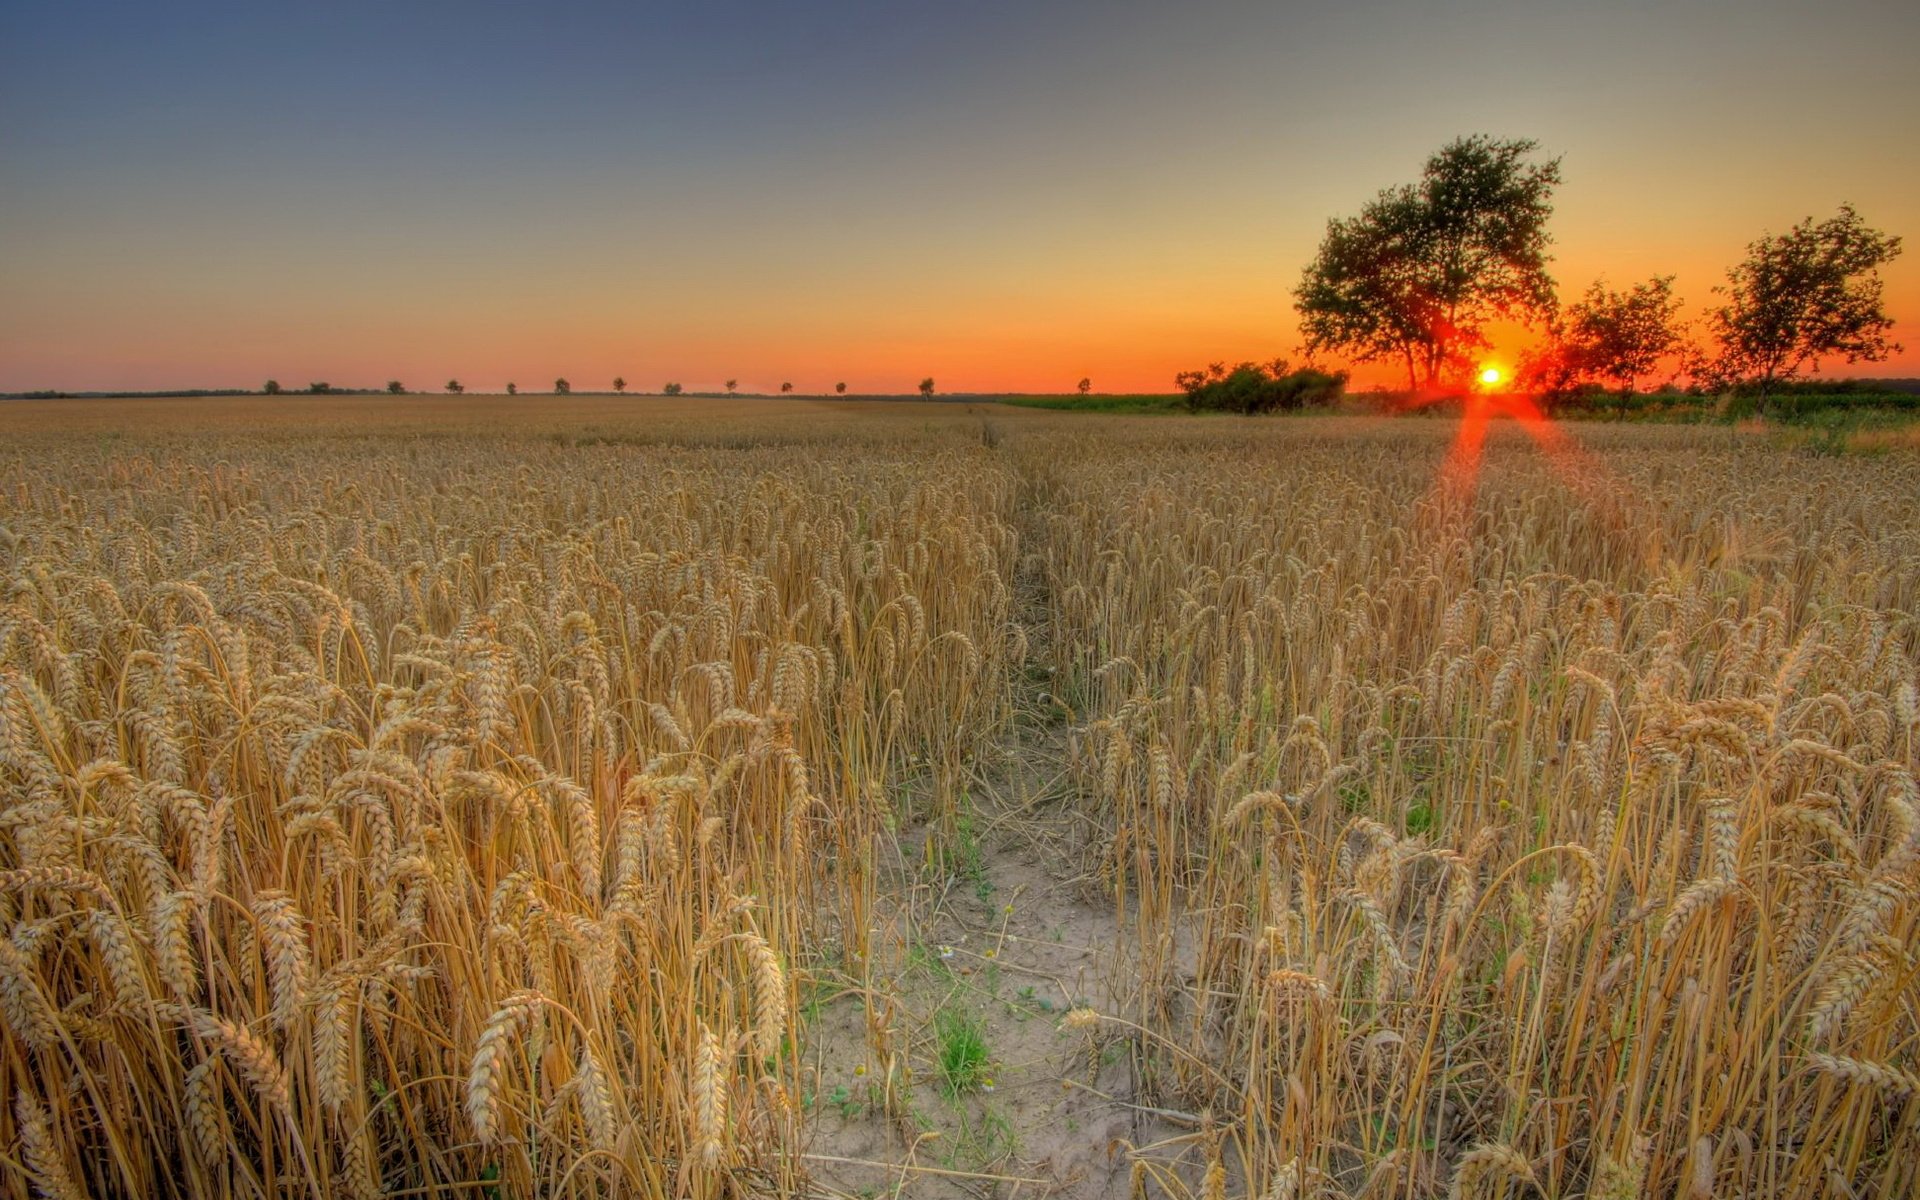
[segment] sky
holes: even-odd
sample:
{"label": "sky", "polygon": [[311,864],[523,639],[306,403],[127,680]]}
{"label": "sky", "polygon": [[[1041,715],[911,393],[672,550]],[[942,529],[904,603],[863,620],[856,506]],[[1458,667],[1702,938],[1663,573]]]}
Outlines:
{"label": "sky", "polygon": [[[1427,155],[1466,133],[1536,139],[1564,171],[1551,228],[1562,297],[1667,273],[1696,311],[1752,239],[1848,203],[1913,249],[1884,272],[1888,308],[1908,349],[1891,362],[1828,373],[1920,376],[1920,5],[1908,0],[1380,3],[783,2],[491,4],[482,0],[235,4],[0,0],[0,390],[385,384],[546,390],[562,375],[584,391],[623,377],[637,390],[713,388],[906,391],[931,375],[942,392],[1067,391],[1085,375],[1098,391],[1170,391],[1180,369],[1298,351],[1291,292],[1332,216],[1351,215],[1381,188],[1414,180]],[[1385,368],[1361,368],[1357,382],[1393,380]]]}

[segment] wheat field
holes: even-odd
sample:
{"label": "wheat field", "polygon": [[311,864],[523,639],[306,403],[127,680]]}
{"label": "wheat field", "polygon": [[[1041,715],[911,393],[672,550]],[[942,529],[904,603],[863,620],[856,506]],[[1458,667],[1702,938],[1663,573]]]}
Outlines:
{"label": "wheat field", "polygon": [[950,404],[332,399],[0,405],[0,1192],[8,1196],[565,1197],[613,1196],[1894,1197],[1920,1190],[1920,455],[1811,457],[1742,431],[1427,421],[1090,417]]}

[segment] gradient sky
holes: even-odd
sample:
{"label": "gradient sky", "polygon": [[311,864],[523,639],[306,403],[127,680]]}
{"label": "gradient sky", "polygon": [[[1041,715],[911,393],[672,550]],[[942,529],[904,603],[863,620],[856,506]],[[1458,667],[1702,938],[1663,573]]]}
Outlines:
{"label": "gradient sky", "polygon": [[1173,372],[1214,359],[1266,358],[1298,344],[1290,292],[1332,215],[1351,214],[1380,188],[1414,179],[1425,155],[1462,133],[1533,137],[1565,163],[1553,228],[1563,298],[1602,274],[1617,285],[1665,272],[1696,308],[1751,239],[1847,202],[1913,247],[1884,276],[1904,355],[1858,373],[1920,375],[1920,7],[1910,0],[1263,4],[1165,3],[481,3],[474,0],[231,4],[0,0],[0,390],[257,386],[261,380],[434,387],[456,375],[473,388],[603,387],[617,373],[646,391],[674,379],[696,391],[735,376],[743,388],[902,391],[931,374],[943,391],[1067,390],[1084,374],[1102,391],[1170,391]]}

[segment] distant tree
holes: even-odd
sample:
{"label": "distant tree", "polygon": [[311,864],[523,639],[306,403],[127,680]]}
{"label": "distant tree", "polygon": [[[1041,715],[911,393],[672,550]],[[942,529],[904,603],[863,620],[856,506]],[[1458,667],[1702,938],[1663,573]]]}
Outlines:
{"label": "distant tree", "polygon": [[793,390],[793,384],[790,382],[783,382],[780,387],[781,394],[790,394]]}
{"label": "distant tree", "polygon": [[918,386],[920,394],[924,397],[929,398],[934,394],[935,386],[935,380],[931,377],[927,377],[922,380]]}
{"label": "distant tree", "polygon": [[556,379],[553,390],[557,394],[569,394],[571,389],[569,381],[563,377]]}
{"label": "distant tree", "polygon": [[517,385],[510,381],[506,386],[507,395],[517,395]]}
{"label": "distant tree", "polygon": [[1546,272],[1552,192],[1561,179],[1558,158],[1538,165],[1528,160],[1538,144],[1530,139],[1498,140],[1478,134],[1449,143],[1426,162],[1420,183],[1383,190],[1354,218],[1330,220],[1323,241],[1294,293],[1307,353],[1335,350],[1362,362],[1395,359],[1405,362],[1410,387],[1438,387],[1444,376],[1470,364],[1470,352],[1488,344],[1483,329],[1493,320],[1510,319],[1527,323],[1551,317],[1555,306],[1553,282]]}
{"label": "distant tree", "polygon": [[389,394],[397,395],[404,394],[406,390],[403,383],[398,380],[389,380],[386,385],[386,389]]}
{"label": "distant tree", "polygon": [[445,391],[451,394],[456,394],[463,393],[465,389],[463,384],[456,378],[448,380],[445,386]]}
{"label": "distant tree", "polygon": [[735,379],[729,379],[725,381],[725,389],[729,394],[733,394],[736,390],[738,381]]}
{"label": "distant tree", "polygon": [[1223,362],[1211,363],[1206,370],[1181,372],[1175,378],[1176,385],[1186,394],[1186,406],[1192,411],[1230,411],[1251,415],[1268,412],[1330,406],[1342,398],[1348,377],[1345,372],[1330,373],[1310,368],[1293,370],[1283,357],[1264,363],[1244,361],[1230,368]]}
{"label": "distant tree", "polygon": [[1880,361],[1902,348],[1887,339],[1894,322],[1884,313],[1879,268],[1900,256],[1901,239],[1868,227],[1850,205],[1843,205],[1836,216],[1817,224],[1809,217],[1781,236],[1766,235],[1749,245],[1747,259],[1730,270],[1727,284],[1718,290],[1728,302],[1707,315],[1720,351],[1712,373],[1724,381],[1756,384],[1763,412],[1769,392],[1825,357],[1841,357],[1845,362]]}
{"label": "distant tree", "polygon": [[677,382],[669,382],[664,384],[662,390],[664,395],[675,396],[682,394],[682,385]]}
{"label": "distant tree", "polygon": [[308,389],[309,393],[314,394],[329,394],[332,390],[330,383],[323,381],[309,382]]}
{"label": "distant tree", "polygon": [[268,379],[263,386],[263,393],[269,395],[278,395],[282,393],[282,386],[276,379]]}
{"label": "distant tree", "polygon": [[1613,291],[1597,280],[1556,324],[1548,340],[1525,357],[1516,376],[1521,385],[1546,397],[1550,403],[1562,402],[1584,389],[1613,388],[1623,415],[1640,381],[1654,373],[1663,360],[1676,359],[1685,352],[1684,327],[1678,315],[1683,302],[1673,295],[1671,275],[1636,284],[1624,292]]}
{"label": "distant tree", "polygon": [[844,382],[838,382],[835,389],[837,394],[843,395],[846,393],[848,385]]}
{"label": "distant tree", "polygon": [[623,377],[617,377],[613,381],[613,385],[615,392],[623,394],[628,384]]}
{"label": "distant tree", "polygon": [[1080,395],[1085,396],[1089,394],[1091,389],[1092,384],[1089,377],[1084,377],[1077,383],[1077,389]]}

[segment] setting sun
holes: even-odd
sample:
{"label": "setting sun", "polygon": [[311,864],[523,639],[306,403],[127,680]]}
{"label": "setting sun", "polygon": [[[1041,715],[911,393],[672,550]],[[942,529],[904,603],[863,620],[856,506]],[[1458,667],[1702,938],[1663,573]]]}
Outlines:
{"label": "setting sun", "polygon": [[1485,385],[1493,385],[1502,381],[1502,374],[1498,367],[1488,366],[1480,370],[1479,377],[1480,382]]}

